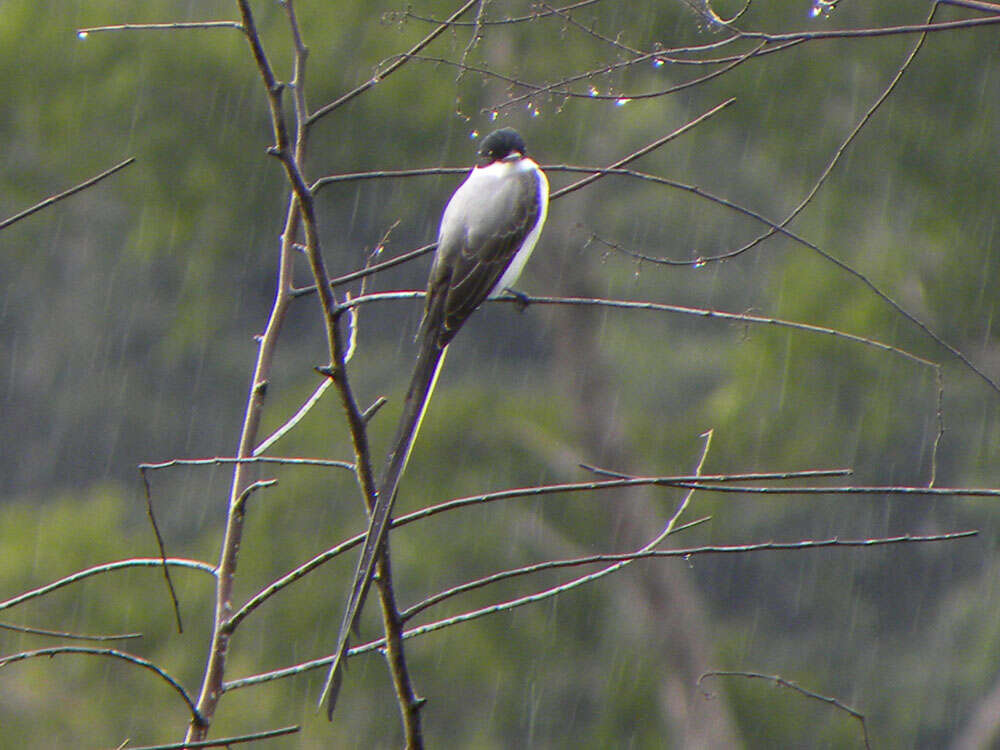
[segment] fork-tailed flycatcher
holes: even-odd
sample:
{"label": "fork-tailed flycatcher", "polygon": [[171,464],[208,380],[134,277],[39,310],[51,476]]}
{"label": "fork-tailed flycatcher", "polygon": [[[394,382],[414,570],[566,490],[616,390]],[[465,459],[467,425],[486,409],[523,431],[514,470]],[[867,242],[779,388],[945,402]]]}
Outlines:
{"label": "fork-tailed flycatcher", "polygon": [[363,608],[377,556],[384,539],[397,489],[448,346],[463,324],[485,299],[499,297],[515,283],[533,250],[546,220],[549,190],[547,179],[536,163],[527,156],[524,141],[514,129],[503,128],[485,137],[478,152],[479,162],[449,200],[441,219],[436,251],[427,286],[424,313],[418,335],[419,351],[398,427],[387,457],[341,628],[336,653],[319,702],[326,700],[328,717],[332,717],[339,690],[342,665],[349,646],[350,633]]}

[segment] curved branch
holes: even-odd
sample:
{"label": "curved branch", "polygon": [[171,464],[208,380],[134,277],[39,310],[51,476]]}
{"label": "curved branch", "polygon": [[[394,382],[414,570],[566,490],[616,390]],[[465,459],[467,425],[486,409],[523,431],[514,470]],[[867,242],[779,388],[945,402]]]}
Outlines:
{"label": "curved branch", "polygon": [[[506,295],[494,301],[527,305],[536,304],[551,305],[592,306],[651,311],[690,315],[742,323],[770,325],[840,338],[850,342],[860,344],[902,357],[915,363],[932,368],[940,367],[939,363],[877,340],[827,327],[777,318],[703,308],[697,308],[646,301],[635,301],[604,298],[576,297],[533,296],[520,293],[516,296]],[[376,302],[420,298],[425,293],[416,291],[375,293],[359,296],[343,303],[342,308]]]}
{"label": "curved branch", "polygon": [[101,649],[71,646],[61,646],[22,652],[0,658],[0,668],[7,666],[14,663],[37,657],[51,657],[63,654],[85,654],[109,657],[119,659],[152,672],[158,676],[169,685],[184,701],[187,705],[192,717],[192,721],[201,725],[203,720],[191,698],[180,684],[161,668],[146,659],[113,649]]}
{"label": "curved branch", "polygon": [[870,750],[870,744],[867,726],[864,714],[834,698],[820,694],[802,687],[795,683],[777,675],[767,675],[759,673],[739,671],[710,671],[702,674],[697,681],[699,688],[706,678],[715,677],[742,677],[752,679],[758,679],[772,682],[779,686],[790,689],[810,699],[825,703],[845,712],[859,722],[865,748]]}
{"label": "curved branch", "polygon": [[194,569],[215,576],[216,571],[215,567],[201,561],[178,558],[168,558],[164,561],[160,558],[134,558],[95,566],[82,570],[41,587],[30,590],[9,599],[0,602],[0,611],[19,605],[26,601],[43,596],[60,588],[93,576],[117,570],[139,567],[162,568],[164,564],[175,567]]}

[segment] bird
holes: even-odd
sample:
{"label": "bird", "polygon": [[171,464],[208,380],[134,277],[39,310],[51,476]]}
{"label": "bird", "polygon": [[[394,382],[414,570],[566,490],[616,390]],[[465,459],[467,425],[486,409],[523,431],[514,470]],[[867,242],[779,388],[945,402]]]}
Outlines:
{"label": "bird", "polygon": [[397,490],[447,351],[447,347],[469,317],[485,300],[498,297],[511,290],[533,251],[547,218],[549,190],[547,178],[536,162],[529,157],[522,136],[513,128],[501,128],[484,137],[477,152],[477,163],[450,198],[442,214],[437,239],[437,247],[427,283],[423,316],[417,335],[418,352],[403,408],[377,487],[377,494],[342,622],[335,654],[320,699],[320,706],[326,701],[328,716],[331,720],[341,684],[343,663],[349,646],[350,635],[362,610],[369,589],[377,555],[384,540]]}

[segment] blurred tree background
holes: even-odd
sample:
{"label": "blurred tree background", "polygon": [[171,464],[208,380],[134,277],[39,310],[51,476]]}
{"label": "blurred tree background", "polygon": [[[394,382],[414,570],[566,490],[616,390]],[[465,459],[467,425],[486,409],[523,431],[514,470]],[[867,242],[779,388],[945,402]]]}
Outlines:
{"label": "blurred tree background", "polygon": [[[131,156],[137,161],[110,180],[0,231],[0,599],[107,560],[158,554],[136,465],[144,461],[233,454],[256,348],[271,302],[286,188],[271,145],[266,101],[244,39],[235,29],[75,33],[91,25],[235,18],[233,2],[5,1],[0,22],[0,219]],[[647,560],[560,599],[425,636],[408,647],[430,747],[862,747],[859,725],[844,712],[757,681],[696,678],[713,668],[778,674],[863,712],[876,747],[988,747],[1000,708],[1000,601],[995,499],[878,496],[696,494],[689,518],[712,517],[673,543],[686,546],[980,530],[969,542]],[[485,305],[456,340],[409,467],[396,513],[479,491],[589,478],[578,462],[644,475],[692,472],[709,428],[715,431],[705,473],[852,467],[856,485],[927,485],[938,426],[934,369],[830,336],[662,313],[573,307]],[[583,97],[547,93],[506,106],[526,91],[482,70],[544,85],[627,58],[626,51],[712,44],[727,36],[697,2],[595,3],[527,23],[482,26],[476,46],[463,25],[313,130],[308,175],[471,164],[476,133],[514,125],[540,164],[607,165],[732,96],[736,104],[634,166],[717,194],[779,222],[808,194],[839,146],[899,71],[917,35],[815,40],[743,63],[720,77],[667,96],[640,98],[709,71],[676,63],[629,65],[566,86]],[[1000,335],[993,327],[1000,270],[1000,28],[990,25],[933,33],[791,229],[861,273],[994,379],[1000,377]],[[1000,394],[857,280],[815,252],[780,235],[724,262],[663,266],[622,251],[686,261],[733,251],[765,230],[765,225],[687,192],[612,176],[551,205],[549,223],[519,287],[529,294],[623,298],[778,317],[864,335],[942,364],[944,434],[935,460],[937,486],[1000,487]],[[405,605],[477,575],[542,559],[633,548],[659,531],[682,495],[676,489],[496,502],[413,525],[392,535],[398,589]],[[183,703],[149,673],[96,657],[62,656],[3,667],[2,747],[105,747],[177,740],[187,722]],[[148,568],[93,578],[1,614],[4,622],[85,633],[143,632],[131,651],[156,662],[196,693],[211,631],[212,577],[201,572],[174,572],[186,628],[178,635],[160,571]],[[231,692],[221,702],[213,737],[299,722],[304,731],[268,747],[380,747],[400,744],[398,721],[381,659],[353,658],[333,726],[314,710],[323,671]],[[347,471],[268,467],[280,484],[253,496],[238,578],[239,599],[364,526],[357,486]],[[313,109],[352,88],[458,7],[443,1],[296,3],[310,50],[307,95]],[[388,231],[387,257],[434,240],[441,209],[458,176],[339,183],[318,194],[330,273],[358,269]],[[239,630],[226,676],[231,679],[326,655],[333,647],[353,554],[276,596]],[[153,473],[151,489],[169,554],[216,563],[231,469],[218,466]],[[418,301],[365,306],[351,375],[363,405],[384,394],[391,401],[371,425],[377,454],[390,435],[410,365]],[[930,3],[847,0],[819,15],[806,0],[756,1],[735,25],[775,33],[924,23]],[[264,421],[277,428],[315,388],[326,353],[315,299],[302,298],[285,328]],[[331,395],[274,452],[349,460],[350,439]],[[278,75],[290,77],[290,38],[277,2],[253,3]],[[478,592],[433,610],[433,619],[565,580],[555,574]],[[374,289],[422,288],[427,258],[376,277]],[[48,646],[52,640],[0,629],[0,655]],[[485,3],[486,20],[522,16],[549,5]],[[935,21],[987,16],[945,5]],[[711,5],[724,18],[742,7],[728,0]],[[554,188],[578,176],[551,169]],[[371,605],[364,632],[378,633]]]}

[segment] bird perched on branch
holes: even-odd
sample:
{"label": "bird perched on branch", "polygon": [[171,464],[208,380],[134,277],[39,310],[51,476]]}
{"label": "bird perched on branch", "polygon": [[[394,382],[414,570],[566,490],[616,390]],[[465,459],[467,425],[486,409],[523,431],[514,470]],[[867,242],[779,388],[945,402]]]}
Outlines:
{"label": "bird perched on branch", "polygon": [[484,300],[500,296],[516,282],[535,246],[547,216],[549,188],[545,174],[527,154],[523,139],[514,129],[504,128],[487,135],[478,151],[479,162],[448,201],[441,220],[435,256],[428,280],[423,318],[417,338],[419,350],[402,414],[377,487],[377,496],[346,608],[336,652],[320,701],[326,701],[328,716],[332,717],[338,694],[344,658],[349,646],[350,633],[362,610],[371,581],[375,561],[385,536],[398,486],[451,340]]}

